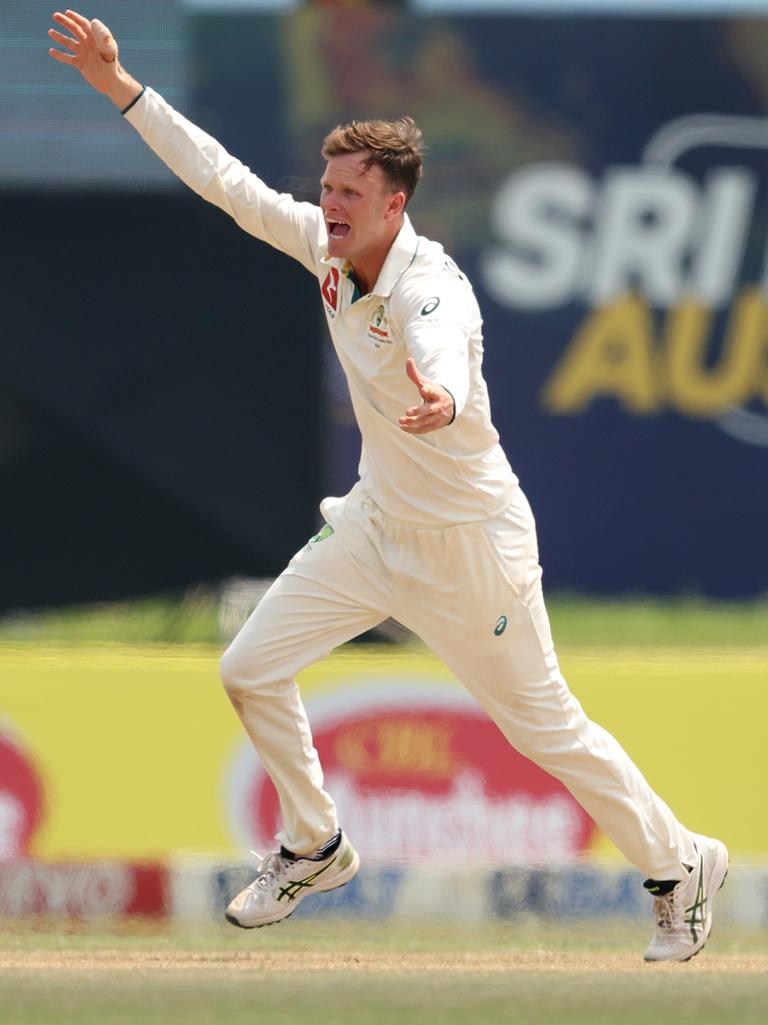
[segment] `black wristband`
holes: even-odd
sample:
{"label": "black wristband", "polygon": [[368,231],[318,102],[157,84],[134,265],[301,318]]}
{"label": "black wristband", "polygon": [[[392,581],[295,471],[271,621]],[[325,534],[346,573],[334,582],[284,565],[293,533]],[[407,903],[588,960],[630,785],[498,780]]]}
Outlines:
{"label": "black wristband", "polygon": [[453,414],[451,419],[446,426],[451,425],[455,421],[456,417],[456,403],[455,398],[451,392],[448,389],[441,385],[441,386],[451,397],[453,401]]}
{"label": "black wristband", "polygon": [[144,94],[146,90],[146,86],[143,86],[140,93],[120,112],[123,116],[132,109],[132,108]]}

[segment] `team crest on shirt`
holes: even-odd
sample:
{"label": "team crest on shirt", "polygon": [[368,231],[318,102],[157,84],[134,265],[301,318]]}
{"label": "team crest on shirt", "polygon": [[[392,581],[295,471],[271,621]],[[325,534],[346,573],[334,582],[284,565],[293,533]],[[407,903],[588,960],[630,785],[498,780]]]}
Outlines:
{"label": "team crest on shirt", "polygon": [[339,270],[335,267],[331,267],[321,286],[321,293],[325,302],[327,311],[330,317],[335,317],[338,304],[339,283],[340,277]]}
{"label": "team crest on shirt", "polygon": [[386,316],[384,304],[379,304],[368,326],[368,337],[373,341],[376,348],[381,348],[382,343],[387,344],[393,344],[389,335],[389,318]]}

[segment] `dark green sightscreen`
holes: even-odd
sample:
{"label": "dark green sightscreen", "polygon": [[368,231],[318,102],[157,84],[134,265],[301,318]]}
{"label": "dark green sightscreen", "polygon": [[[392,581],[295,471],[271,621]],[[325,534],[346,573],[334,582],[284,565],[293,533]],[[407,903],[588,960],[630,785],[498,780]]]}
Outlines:
{"label": "dark green sightscreen", "polygon": [[225,215],[192,196],[71,192],[0,192],[3,245],[2,277],[5,296],[0,364],[0,527],[3,567],[0,577],[0,609],[61,604],[136,595],[237,574],[274,575],[315,529],[323,460],[319,333],[312,277],[295,264],[238,230]]}

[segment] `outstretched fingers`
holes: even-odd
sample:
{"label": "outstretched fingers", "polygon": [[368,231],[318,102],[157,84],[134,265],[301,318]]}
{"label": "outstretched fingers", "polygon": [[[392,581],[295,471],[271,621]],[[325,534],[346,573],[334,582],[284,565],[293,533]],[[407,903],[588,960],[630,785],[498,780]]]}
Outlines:
{"label": "outstretched fingers", "polygon": [[[81,46],[89,41],[90,23],[80,15],[76,16],[78,20],[70,16],[76,13],[68,11],[66,15],[56,11],[53,15],[53,20],[62,28],[67,30],[70,35],[53,28],[48,30],[49,37],[72,52],[71,54],[63,52],[54,48],[49,48],[49,54],[58,61],[73,66],[79,66],[78,61],[81,55]],[[85,21],[86,29],[81,25],[81,21]]]}
{"label": "outstretched fingers", "polygon": [[55,29],[49,29],[48,34],[53,40],[76,53],[79,47],[80,43],[76,40]]}
{"label": "outstretched fingers", "polygon": [[77,56],[72,54],[67,54],[54,48],[49,48],[49,55],[58,61],[69,65],[76,66],[77,64]]}
{"label": "outstretched fingers", "polygon": [[408,416],[400,418],[399,423],[400,428],[406,433],[411,434],[420,434],[429,433],[438,429],[445,425],[445,420],[439,412],[425,412],[420,415],[409,417]]}
{"label": "outstretched fingers", "polygon": [[140,92],[141,86],[125,74],[118,60],[118,50],[117,43],[108,28],[96,19],[90,21],[75,11],[68,9],[65,14],[58,11],[52,15],[56,26],[48,30],[49,36],[61,49],[52,48],[48,51],[52,58],[79,71],[83,78],[98,91],[107,95],[122,109],[127,101]]}
{"label": "outstretched fingers", "polygon": [[90,22],[78,15],[77,18],[86,23],[83,26],[80,21],[74,20],[71,16],[75,12],[68,12],[65,15],[60,12],[55,12],[52,17],[57,24],[69,31],[77,42],[82,42],[87,39],[90,29]]}
{"label": "outstretched fingers", "polygon": [[87,33],[90,29],[90,22],[87,18],[75,11],[68,8],[65,15],[74,21]]}
{"label": "outstretched fingers", "polygon": [[422,400],[421,405],[408,407],[398,421],[400,428],[408,434],[422,434],[437,430],[451,423],[454,416],[455,404],[452,396],[441,386],[421,374],[413,357],[409,357],[406,362],[406,374],[418,389]]}

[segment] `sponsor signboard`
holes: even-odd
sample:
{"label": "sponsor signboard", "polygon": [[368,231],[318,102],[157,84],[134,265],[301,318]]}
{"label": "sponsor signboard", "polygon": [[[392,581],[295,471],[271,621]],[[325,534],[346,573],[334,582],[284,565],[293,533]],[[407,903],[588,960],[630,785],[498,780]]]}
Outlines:
{"label": "sponsor signboard", "polygon": [[[297,906],[296,917],[433,920],[456,924],[497,920],[513,922],[518,917],[589,923],[612,918],[637,923],[642,919],[652,929],[652,900],[642,885],[643,875],[637,871],[599,864],[541,867],[512,866],[498,869],[479,868],[464,863],[448,866],[417,864],[406,866],[363,866],[359,875],[348,885],[334,892],[315,894]],[[179,922],[192,927],[212,919],[221,922],[228,902],[254,878],[254,866],[207,863],[174,865],[172,913]],[[726,885],[716,899],[718,923],[760,929],[766,927],[766,895],[768,891],[768,873],[763,866],[732,865]]]}
{"label": "sponsor signboard", "polygon": [[[151,862],[182,854],[202,854],[228,865],[245,857],[247,849],[272,850],[278,826],[276,803],[217,678],[218,651],[109,647],[97,649],[3,650],[0,655],[3,702],[9,723],[2,731],[31,764],[48,797],[29,829],[12,832],[13,861],[31,856],[51,863],[97,861]],[[617,851],[528,763],[518,757],[443,666],[426,651],[363,646],[344,648],[299,676],[331,793],[342,805],[342,821],[368,864],[416,863],[422,857],[454,866],[462,842],[477,866],[493,852],[493,867],[517,862],[524,852],[553,858],[588,844],[587,855],[621,859]],[[661,654],[641,650],[563,652],[563,670],[589,715],[617,737],[660,794],[691,828],[725,837],[735,857],[762,858],[768,849],[768,821],[754,814],[754,793],[742,781],[766,776],[764,723],[753,711],[764,703],[768,663],[761,652],[695,651]],[[710,758],[697,767],[697,786],[692,787],[685,767],[686,749],[673,742],[677,723],[685,721],[691,736],[716,736],[729,758]],[[387,829],[372,820],[385,815]]]}
{"label": "sponsor signboard", "polygon": [[[587,850],[597,827],[562,784],[513,750],[501,733],[469,696],[453,689],[425,685],[425,680],[402,678],[375,682],[360,681],[353,690],[344,690],[311,701],[308,707],[314,739],[325,773],[325,784],[337,805],[340,821],[367,860],[394,863],[413,860],[540,863],[568,861]],[[228,785],[232,829],[241,842],[260,850],[271,849],[281,824],[277,794],[248,742],[239,751]]]}
{"label": "sponsor signboard", "polygon": [[[547,156],[516,162],[491,191],[487,219],[490,237],[464,249],[463,258],[478,290],[486,321],[487,366],[495,417],[511,459],[534,503],[548,584],[607,592],[701,592],[720,597],[759,594],[766,586],[763,534],[768,515],[768,204],[766,99],[755,72],[746,22],[667,22],[599,19],[590,26],[569,21],[567,34],[548,24],[522,28],[539,59],[550,45],[561,55],[549,64],[583,74],[583,109],[578,121],[566,77],[542,92],[539,128],[568,125]],[[493,79],[506,96],[537,78],[529,61],[520,66],[506,55],[514,74],[504,81],[497,63]],[[676,53],[649,97],[641,82],[660,50]],[[473,45],[494,63],[502,57],[485,24],[478,23]]]}
{"label": "sponsor signboard", "polygon": [[643,876],[637,871],[608,871],[602,866],[575,866],[556,870],[533,870],[523,867],[500,870],[490,874],[488,880],[489,905],[494,917],[509,918],[522,914],[585,919],[642,915],[649,912],[648,894],[642,887]]}
{"label": "sponsor signboard", "polygon": [[140,864],[119,862],[53,863],[18,861],[0,865],[0,916],[11,918],[39,915],[79,918],[132,915],[161,916],[168,912],[168,871],[162,864]]}
{"label": "sponsor signboard", "polygon": [[481,286],[498,304],[510,310],[546,315],[575,302],[587,311],[542,389],[542,407],[553,414],[580,415],[601,398],[611,397],[628,415],[649,416],[671,410],[687,418],[707,420],[739,442],[768,448],[768,374],[765,336],[768,323],[768,236],[758,213],[765,201],[761,164],[768,146],[768,127],[762,118],[696,113],[661,124],[645,142],[634,165],[607,165],[598,176],[577,165],[562,163],[533,164],[512,174],[495,194],[491,220],[496,241],[481,250],[479,265]]}

